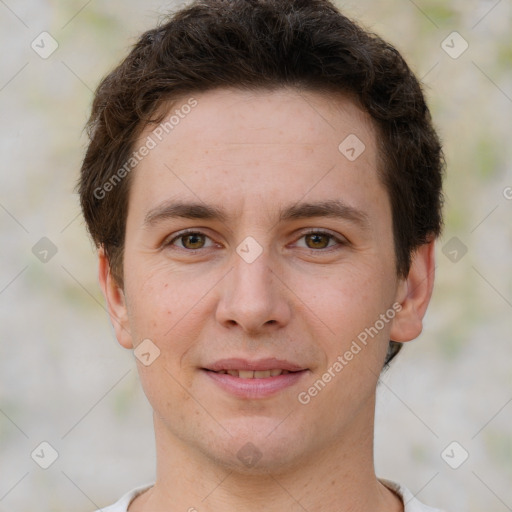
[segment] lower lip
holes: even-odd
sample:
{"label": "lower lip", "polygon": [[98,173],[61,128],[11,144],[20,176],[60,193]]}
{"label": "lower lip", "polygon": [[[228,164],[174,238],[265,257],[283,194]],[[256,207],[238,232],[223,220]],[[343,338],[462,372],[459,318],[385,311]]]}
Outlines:
{"label": "lower lip", "polygon": [[245,379],[227,374],[222,374],[206,370],[202,370],[205,374],[224,390],[238,398],[251,399],[266,398],[294,385],[305,376],[308,370],[299,371],[272,377]]}

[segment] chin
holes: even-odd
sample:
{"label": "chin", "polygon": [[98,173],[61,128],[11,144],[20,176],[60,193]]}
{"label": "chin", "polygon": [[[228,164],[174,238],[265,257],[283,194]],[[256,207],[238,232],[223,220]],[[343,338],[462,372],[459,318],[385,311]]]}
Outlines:
{"label": "chin", "polygon": [[222,454],[210,454],[216,465],[221,466],[231,472],[246,475],[260,476],[264,475],[284,473],[300,465],[299,460],[301,455],[292,451],[297,445],[288,449],[278,449],[268,446],[261,447],[247,441],[236,453],[231,452]]}
{"label": "chin", "polygon": [[[298,429],[288,430],[291,424],[285,425],[282,418],[252,418],[228,421],[222,424],[232,436],[227,436],[219,443],[208,443],[208,454],[217,463],[234,472],[250,475],[258,475],[283,472],[292,468],[297,465],[304,454],[299,452],[300,447],[307,445],[307,441]],[[218,449],[213,454],[212,450],[216,445]]]}

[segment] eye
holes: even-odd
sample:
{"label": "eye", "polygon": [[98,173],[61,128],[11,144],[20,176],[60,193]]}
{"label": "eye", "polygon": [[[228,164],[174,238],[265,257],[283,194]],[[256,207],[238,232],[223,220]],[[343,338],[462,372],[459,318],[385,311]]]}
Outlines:
{"label": "eye", "polygon": [[177,244],[173,243],[176,241],[181,241],[181,245],[177,245],[180,249],[191,251],[198,250],[207,247],[212,247],[210,246],[205,246],[205,240],[210,238],[203,233],[196,231],[184,231],[175,236],[171,239],[164,242],[163,246],[172,246]]}
{"label": "eye", "polygon": [[[193,252],[211,247],[215,244],[206,245],[206,241],[211,239],[205,234],[199,231],[190,230],[186,230],[165,241],[162,245],[164,247],[172,246],[189,252]],[[336,236],[330,232],[321,230],[312,230],[302,234],[299,240],[304,239],[306,244],[303,248],[308,249],[321,251],[326,250],[330,250],[338,245],[348,245],[348,241],[343,237]]]}
{"label": "eye", "polygon": [[303,234],[300,239],[305,239],[307,249],[316,249],[320,250],[329,249],[336,246],[336,243],[329,246],[330,242],[338,242],[338,245],[347,245],[348,242],[343,238],[340,238],[329,232],[320,230],[313,230]]}

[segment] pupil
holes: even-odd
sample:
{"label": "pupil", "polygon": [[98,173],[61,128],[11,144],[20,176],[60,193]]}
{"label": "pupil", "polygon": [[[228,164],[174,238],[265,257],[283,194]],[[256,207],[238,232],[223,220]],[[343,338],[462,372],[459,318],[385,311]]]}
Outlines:
{"label": "pupil", "polygon": [[[201,237],[197,234],[190,234],[192,235],[188,235],[187,238],[188,242],[190,242],[192,238],[192,240],[196,239],[195,243],[194,241],[192,241],[191,244],[194,245],[201,242],[196,240]],[[193,248],[195,248],[194,246]]]}
{"label": "pupil", "polygon": [[320,243],[318,239],[324,237],[324,235],[319,234],[315,234],[313,235],[309,235],[311,241],[311,239],[314,239],[313,244],[317,245],[319,242],[321,246],[322,245],[320,240]]}

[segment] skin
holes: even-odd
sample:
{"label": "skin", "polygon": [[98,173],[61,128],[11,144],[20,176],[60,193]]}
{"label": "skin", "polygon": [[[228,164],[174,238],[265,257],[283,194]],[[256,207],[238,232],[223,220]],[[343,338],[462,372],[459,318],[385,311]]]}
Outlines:
{"label": "skin", "polygon": [[[153,410],[157,452],[156,485],[132,502],[129,511],[189,510],[208,511],[402,511],[402,501],[376,478],[373,462],[373,441],[376,386],[390,339],[406,342],[419,336],[434,281],[434,240],[415,251],[410,272],[405,280],[396,276],[391,211],[388,195],[377,175],[376,131],[370,118],[347,97],[284,89],[275,91],[241,91],[222,89],[194,95],[199,104],[142,160],[132,176],[123,267],[124,289],[116,284],[102,249],[99,254],[99,277],[119,343],[130,350],[148,338],[160,349],[160,356],[148,367],[137,361],[141,382]],[[286,359],[308,369],[298,383],[264,399],[238,399],[217,386],[201,368],[214,361],[228,357]],[[298,401],[297,394],[308,389],[348,349],[357,335],[372,325],[397,302],[402,310],[305,406]],[[367,229],[346,218],[318,217],[279,221],[278,210],[295,203],[340,200],[367,216]],[[224,208],[226,220],[167,218],[145,226],[147,213],[169,200],[194,201]],[[349,161],[337,147],[351,133],[365,143],[365,151],[354,161]],[[250,264],[235,251],[248,235],[257,241],[264,252]],[[237,457],[237,452],[250,441],[262,458],[250,468]],[[174,238],[187,227],[206,236]],[[304,236],[306,230],[327,230],[334,236]],[[141,134],[141,144],[152,131],[154,125]]]}

